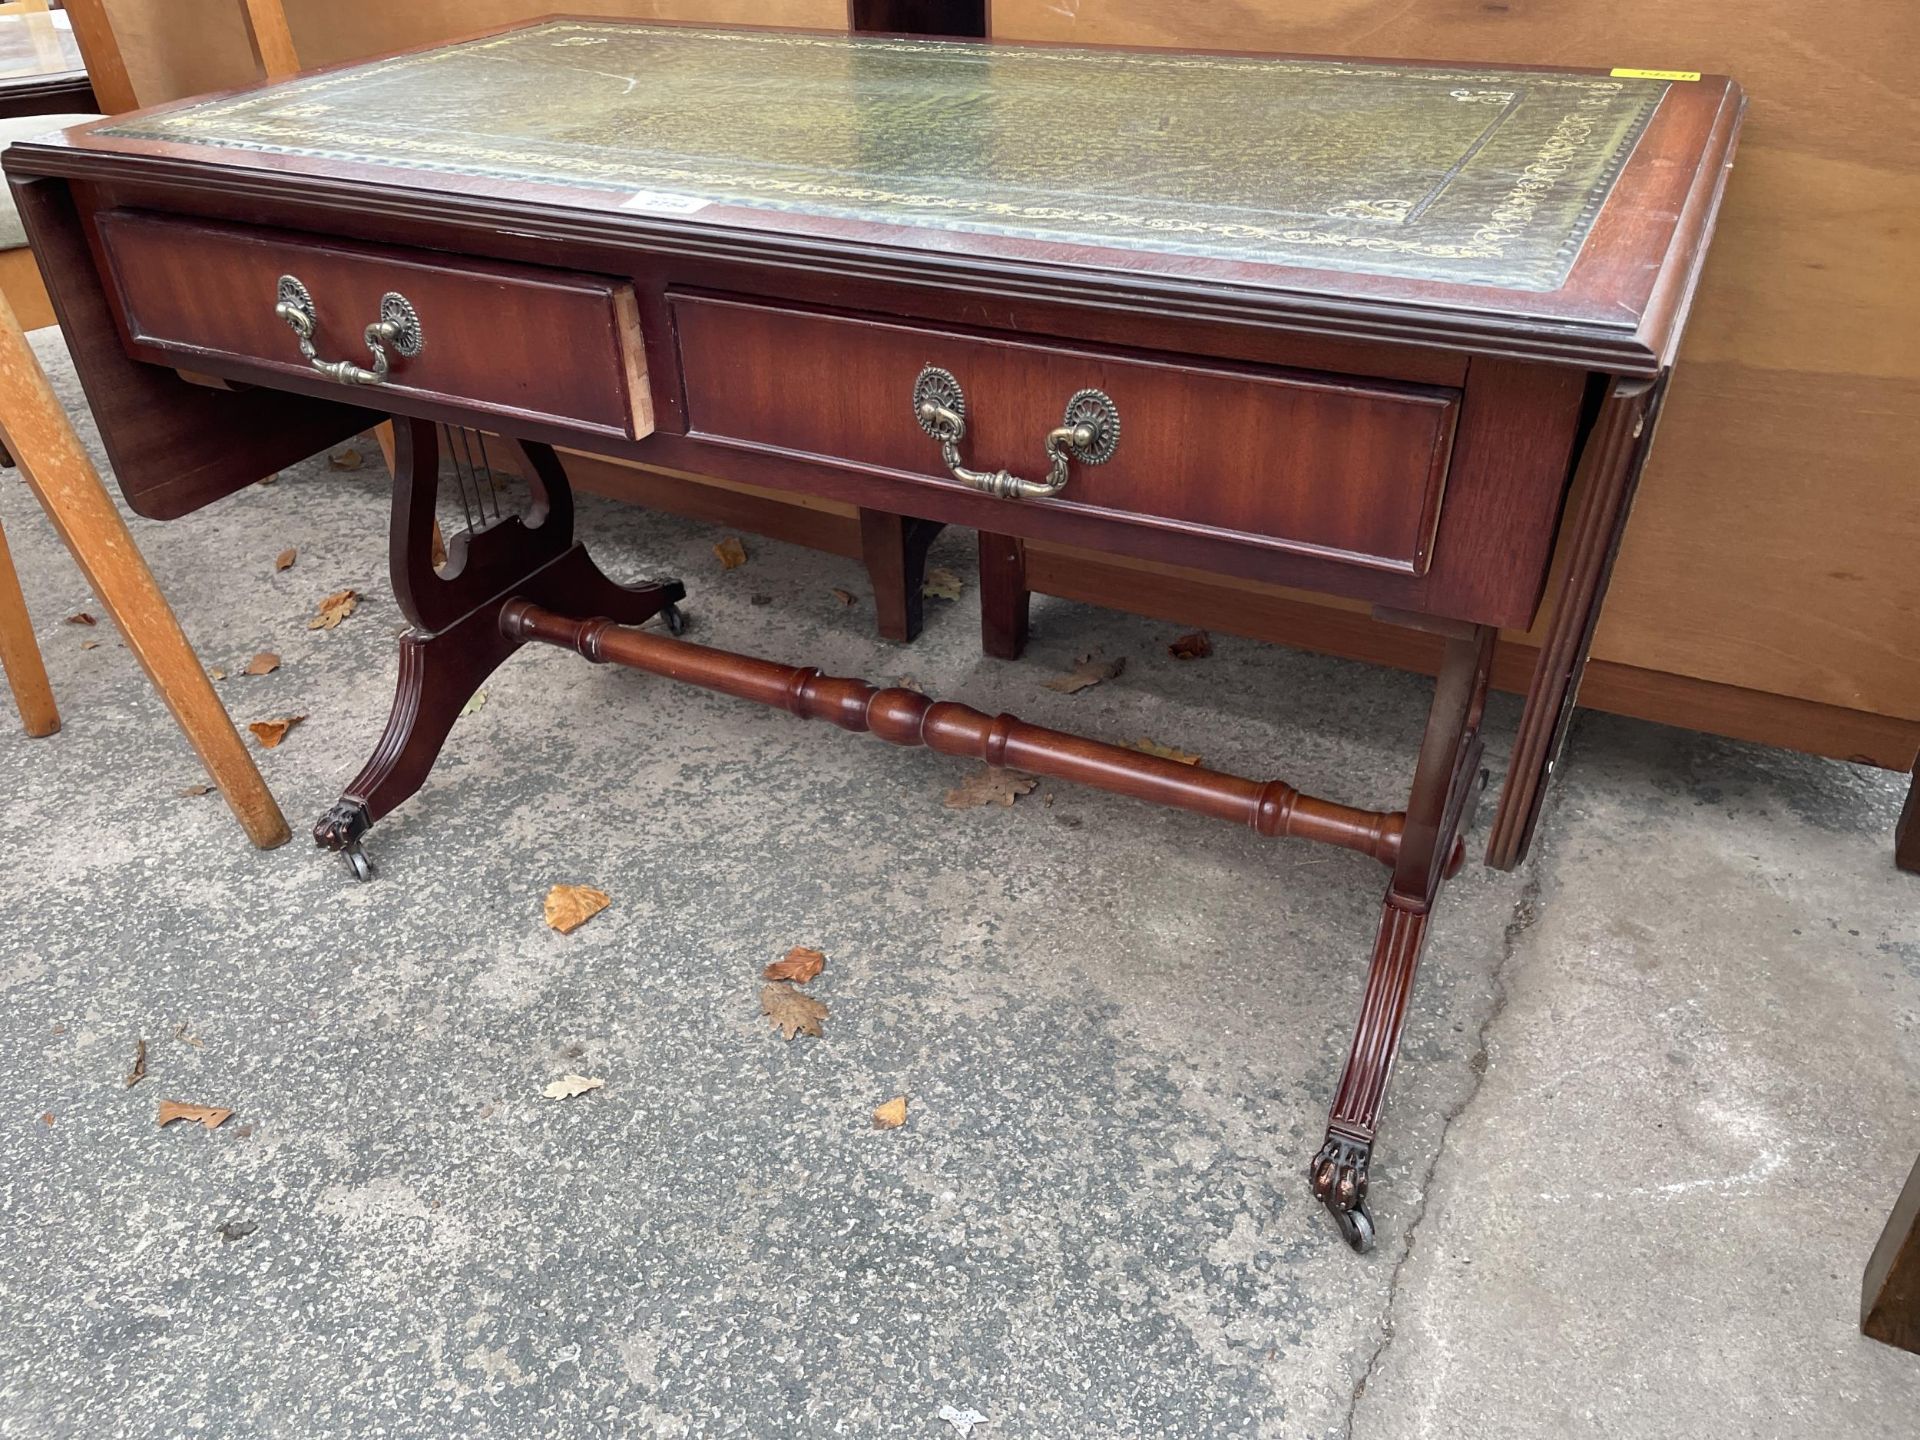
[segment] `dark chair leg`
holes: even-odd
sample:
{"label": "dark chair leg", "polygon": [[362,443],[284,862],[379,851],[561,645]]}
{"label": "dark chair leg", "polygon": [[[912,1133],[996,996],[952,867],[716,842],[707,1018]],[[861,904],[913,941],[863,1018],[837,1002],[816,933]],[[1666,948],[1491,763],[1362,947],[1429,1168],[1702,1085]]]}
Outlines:
{"label": "dark chair leg", "polygon": [[927,554],[933,540],[945,526],[941,523],[863,508],[860,513],[863,558],[873,587],[878,631],[884,639],[902,643],[913,641],[922,630],[924,610],[923,590]]}
{"label": "dark chair leg", "polygon": [[1363,1253],[1373,1247],[1374,1227],[1367,1201],[1371,1155],[1390,1074],[1409,1011],[1412,986],[1426,938],[1432,908],[1443,884],[1463,859],[1461,840],[1485,781],[1479,725],[1487,688],[1495,631],[1483,627],[1468,635],[1450,639],[1419,756],[1396,871],[1385,898],[1358,1022],[1331,1109],[1324,1141],[1308,1167],[1311,1189],[1333,1214],[1350,1246]]}
{"label": "dark chair leg", "polygon": [[1916,1162],[1863,1274],[1861,1326],[1863,1334],[1885,1343],[1920,1353],[1920,1162]]}
{"label": "dark chair leg", "polygon": [[1021,656],[1028,641],[1030,593],[1027,588],[1024,543],[1018,538],[982,532],[978,537],[983,651],[990,657],[1015,660]]}

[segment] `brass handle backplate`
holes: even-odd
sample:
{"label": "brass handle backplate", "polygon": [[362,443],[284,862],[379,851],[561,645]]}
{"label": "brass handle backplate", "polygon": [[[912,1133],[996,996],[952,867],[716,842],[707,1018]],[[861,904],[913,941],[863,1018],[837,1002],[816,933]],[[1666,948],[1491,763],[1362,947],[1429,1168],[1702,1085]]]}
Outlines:
{"label": "brass handle backplate", "polygon": [[364,337],[374,360],[371,369],[346,361],[328,361],[320,358],[312,341],[318,315],[306,285],[290,274],[279,277],[275,314],[295,332],[301,352],[315,371],[343,384],[378,385],[387,379],[391,366],[387,347],[405,358],[419,354],[424,344],[418,315],[411,303],[398,292],[388,292],[381,299],[379,319],[365,327]]}
{"label": "brass handle backplate", "polygon": [[1108,461],[1117,449],[1121,420],[1116,405],[1105,393],[1095,389],[1081,389],[1068,400],[1062,424],[1046,434],[1044,448],[1049,464],[1047,477],[1039,482],[1016,476],[1004,469],[991,472],[969,469],[963,462],[958,448],[966,433],[966,402],[960,383],[950,371],[929,364],[920,372],[913,389],[914,418],[923,430],[940,443],[944,461],[952,476],[974,489],[1005,499],[1033,499],[1057,496],[1067,484],[1070,459],[1094,466]]}

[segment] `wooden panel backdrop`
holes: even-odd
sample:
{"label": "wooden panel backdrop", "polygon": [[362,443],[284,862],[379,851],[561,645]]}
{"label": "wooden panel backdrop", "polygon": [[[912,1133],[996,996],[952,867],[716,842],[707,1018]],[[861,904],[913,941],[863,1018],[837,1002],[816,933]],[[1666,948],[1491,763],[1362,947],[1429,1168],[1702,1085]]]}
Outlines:
{"label": "wooden panel backdrop", "polygon": [[[1911,84],[1920,42],[1920,6],[1849,0],[1811,10],[1794,0],[1427,0],[1411,7],[1400,0],[992,0],[991,29],[1000,38],[1696,70],[1736,75],[1752,99],[1740,153],[1661,428],[1597,635],[1590,699],[1626,710],[1906,767],[1920,738],[1920,322],[1913,249],[1920,231],[1920,115]],[[1666,682],[1679,676],[1761,693],[1731,694]]]}
{"label": "wooden panel backdrop", "polygon": [[[1735,74],[1752,97],[1742,148],[1665,417],[1600,628],[1582,702],[1654,719],[1906,769],[1920,742],[1920,295],[1911,260],[1920,224],[1920,108],[1912,100],[1912,59],[1920,50],[1920,5],[1848,0],[1812,11],[1796,0],[1422,0],[992,0],[988,23],[999,38],[1697,70]],[[287,0],[287,16],[303,65],[328,63],[552,11],[835,27],[847,24],[848,0]],[[257,71],[237,0],[68,0],[75,13],[107,11],[120,41],[132,94],[101,101],[110,109],[238,84]],[[1320,600],[1164,572],[1154,607],[1168,616],[1394,663],[1432,666],[1435,647]],[[847,553],[853,549],[854,516],[796,508],[734,486],[712,491],[600,464],[586,484]],[[1038,589],[1121,605],[1139,604],[1138,572],[1094,557],[1042,550],[1031,565]],[[1532,654],[1518,635],[1503,644],[1496,683],[1523,688]]]}

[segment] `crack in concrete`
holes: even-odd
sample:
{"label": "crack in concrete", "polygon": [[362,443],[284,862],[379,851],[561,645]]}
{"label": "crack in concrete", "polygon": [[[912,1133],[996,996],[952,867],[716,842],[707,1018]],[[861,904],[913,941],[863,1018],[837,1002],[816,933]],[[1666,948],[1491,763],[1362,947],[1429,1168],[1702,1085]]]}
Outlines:
{"label": "crack in concrete", "polygon": [[1488,1066],[1487,1045],[1489,1033],[1508,1005],[1507,973],[1523,937],[1539,920],[1542,883],[1540,872],[1545,848],[1537,836],[1529,874],[1517,898],[1503,934],[1501,955],[1491,974],[1492,1003],[1477,1031],[1475,1048],[1468,1062],[1474,1077],[1466,1094],[1443,1118],[1440,1136],[1418,1186],[1419,1202],[1407,1224],[1405,1245],[1394,1265],[1383,1314],[1380,1339],[1366,1359],[1353,1386],[1342,1433],[1343,1440],[1353,1440],[1358,1411],[1376,1371],[1395,1340],[1394,1317],[1406,1268],[1411,1259],[1430,1200],[1431,1189],[1455,1123],[1480,1095]]}

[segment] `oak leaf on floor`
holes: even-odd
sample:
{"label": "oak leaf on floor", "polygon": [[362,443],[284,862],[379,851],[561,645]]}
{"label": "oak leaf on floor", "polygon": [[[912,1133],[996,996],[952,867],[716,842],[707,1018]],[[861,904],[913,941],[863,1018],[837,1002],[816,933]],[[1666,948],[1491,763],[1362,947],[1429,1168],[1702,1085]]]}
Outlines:
{"label": "oak leaf on floor", "polygon": [[893,1129],[904,1125],[907,1115],[907,1098],[902,1094],[874,1108],[872,1115],[874,1127],[878,1129]]}
{"label": "oak leaf on floor", "polygon": [[943,802],[949,808],[971,808],[991,804],[1010,808],[1018,797],[1030,793],[1038,783],[1036,778],[1017,771],[984,767],[979,771],[969,774],[959,787],[948,789]]}
{"label": "oak leaf on floor", "polygon": [[1169,645],[1169,652],[1175,659],[1186,660],[1210,657],[1213,652],[1213,647],[1208,631],[1196,631],[1180,636]]}
{"label": "oak leaf on floor", "polygon": [[280,656],[275,652],[260,651],[244,667],[243,674],[249,676],[264,676],[278,669],[280,664]]}
{"label": "oak leaf on floor", "polygon": [[328,463],[330,469],[341,471],[354,471],[360,469],[365,461],[360,450],[349,448],[337,454],[329,456]]}
{"label": "oak leaf on floor", "polygon": [[827,1006],[787,984],[777,983],[764,986],[760,997],[762,1009],[785,1040],[792,1041],[800,1032],[815,1037],[823,1036],[822,1023],[829,1013]]}
{"label": "oak leaf on floor", "polygon": [[830,593],[845,607],[850,607],[855,604],[856,598],[852,592],[835,586]]}
{"label": "oak leaf on floor", "polygon": [[748,555],[739,537],[729,536],[717,543],[712,547],[724,570],[730,571],[747,563]]}
{"label": "oak leaf on floor", "polygon": [[569,934],[595,915],[609,907],[611,900],[607,893],[591,886],[570,884],[554,884],[549,891],[544,902],[545,919],[550,928],[562,934]]}
{"label": "oak leaf on floor", "polygon": [[348,588],[330,594],[320,601],[315,616],[308,621],[308,630],[335,628],[356,609],[360,598],[355,590]]}
{"label": "oak leaf on floor", "polygon": [[1123,673],[1126,662],[1125,657],[1110,661],[1099,660],[1093,651],[1078,657],[1071,671],[1046,682],[1046,688],[1065,694],[1074,694]]}
{"label": "oak leaf on floor", "polygon": [[274,565],[275,572],[284,571],[292,567],[297,558],[297,549],[292,546],[278,553]]}
{"label": "oak leaf on floor", "polygon": [[206,784],[197,784],[184,787],[177,792],[180,798],[194,798],[213,793],[213,786]]}
{"label": "oak leaf on floor", "polygon": [[85,626],[93,626],[98,623],[96,618],[90,612],[80,611],[66,617],[66,623]]}
{"label": "oak leaf on floor", "polygon": [[961,596],[963,583],[959,576],[945,567],[932,567],[926,571],[922,586],[922,596],[957,601]]}
{"label": "oak leaf on floor", "polygon": [[130,1088],[146,1077],[148,1048],[145,1038],[138,1038],[133,1066],[125,1078],[125,1087]]}
{"label": "oak leaf on floor", "polygon": [[157,1126],[162,1128],[176,1121],[182,1120],[199,1123],[209,1130],[215,1129],[226,1121],[233,1113],[231,1109],[183,1103],[169,1099],[163,1099],[158,1106]]}
{"label": "oak leaf on floor", "polygon": [[1142,736],[1129,748],[1154,756],[1190,766],[1197,766],[1201,759],[1200,755],[1182,751],[1176,748],[1162,744]]}
{"label": "oak leaf on floor", "polygon": [[84,651],[100,647],[101,641],[91,639],[82,642],[79,648]]}
{"label": "oak leaf on floor", "polygon": [[768,963],[763,970],[764,978],[771,981],[792,981],[798,984],[806,984],[818,976],[822,969],[826,958],[823,952],[809,947],[795,946],[782,959]]}
{"label": "oak leaf on floor", "polygon": [[248,728],[263,749],[277,748],[284,740],[291,729],[304,721],[306,715],[291,715],[262,721],[250,722]]}
{"label": "oak leaf on floor", "polygon": [[543,1097],[551,1099],[568,1099],[604,1087],[605,1079],[584,1077],[576,1074],[569,1074],[544,1086]]}

